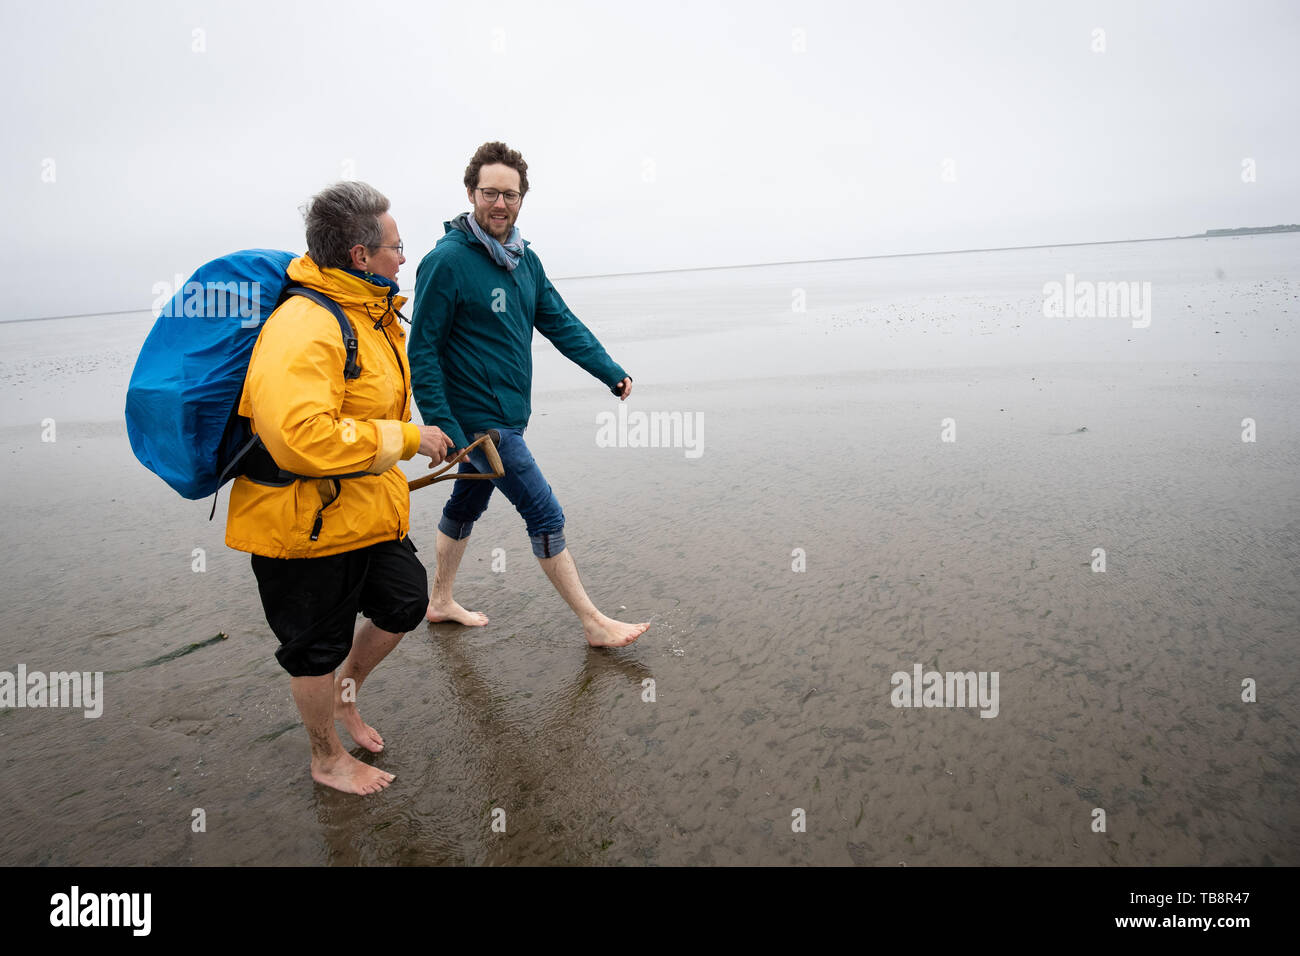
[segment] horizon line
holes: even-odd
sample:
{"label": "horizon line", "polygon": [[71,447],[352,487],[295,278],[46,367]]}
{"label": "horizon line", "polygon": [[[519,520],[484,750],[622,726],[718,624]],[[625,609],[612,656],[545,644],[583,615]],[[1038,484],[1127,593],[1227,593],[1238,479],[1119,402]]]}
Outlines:
{"label": "horizon line", "polygon": [[[834,262],[868,261],[869,260],[1023,250],[1194,239],[1225,239],[1240,238],[1244,235],[1259,235],[1282,234],[1263,231],[1229,235],[1209,235],[1208,231],[1201,234],[1076,242],[1041,243],[1029,245],[877,254],[861,256],[845,256],[806,260],[787,260],[767,262],[656,269],[625,272],[556,276],[554,281],[569,281],[602,278],[611,278],[708,271],[761,268],[776,266],[805,265]],[[1,320],[0,324],[61,320],[89,317],[127,315],[153,312],[152,308],[148,308],[20,318]],[[1245,227],[1264,230],[1272,227]]]}
{"label": "horizon line", "polygon": [[812,264],[831,262],[842,262],[938,255],[953,255],[985,252],[1006,251],[1159,241],[1202,238],[1236,238],[1231,236],[1211,236],[1204,233],[1188,236],[1173,236],[1115,240],[1100,240],[1081,242],[1047,243],[1020,246],[994,247],[916,252],[889,253],[858,256],[843,256],[809,260],[786,260],[766,262],[647,270],[630,272],[588,274],[556,277],[566,280],[632,276],[735,269],[760,268],[775,266]]}

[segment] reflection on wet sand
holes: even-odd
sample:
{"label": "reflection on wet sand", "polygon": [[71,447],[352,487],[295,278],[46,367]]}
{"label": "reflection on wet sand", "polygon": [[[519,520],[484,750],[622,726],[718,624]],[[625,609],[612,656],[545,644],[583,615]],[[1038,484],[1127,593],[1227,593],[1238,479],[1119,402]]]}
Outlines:
{"label": "reflection on wet sand", "polygon": [[432,756],[418,772],[406,772],[392,793],[400,807],[387,806],[377,821],[344,795],[317,786],[315,807],[332,863],[356,863],[358,842],[376,842],[378,858],[392,863],[417,865],[510,864],[547,860],[578,865],[600,864],[622,817],[635,810],[636,792],[618,784],[618,767],[590,741],[598,724],[608,716],[603,702],[643,693],[643,681],[654,677],[647,664],[576,644],[557,655],[555,646],[511,642],[517,656],[540,655],[551,660],[511,673],[494,673],[494,644],[476,648],[465,638],[476,636],[468,628],[442,623],[406,638],[431,656],[450,691],[439,704],[455,712],[451,723],[462,732],[455,737],[428,741]]}

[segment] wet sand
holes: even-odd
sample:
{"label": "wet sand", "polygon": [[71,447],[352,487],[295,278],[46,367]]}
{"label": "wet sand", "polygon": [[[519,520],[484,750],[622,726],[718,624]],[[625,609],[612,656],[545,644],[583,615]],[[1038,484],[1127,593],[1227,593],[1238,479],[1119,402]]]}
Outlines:
{"label": "wet sand", "polygon": [[[867,289],[793,316],[710,321],[705,279],[660,280],[653,312],[680,311],[659,326],[635,314],[598,333],[638,382],[629,408],[701,415],[704,449],[599,447],[595,417],[615,403],[540,345],[530,443],[566,511],[568,540],[592,598],[611,615],[654,623],[632,649],[593,652],[530,555],[520,519],[498,496],[476,529],[458,581],[458,598],[493,618],[485,630],[438,624],[411,632],[364,686],[361,711],[388,743],[374,763],[398,775],[384,794],[360,800],[314,786],[307,775],[307,744],[259,604],[247,556],[224,548],[222,519],[206,522],[208,503],[184,502],[134,461],[115,413],[135,349],[123,330],[114,350],[56,351],[36,375],[9,354],[0,372],[9,389],[0,437],[6,522],[0,668],[106,670],[104,716],[54,709],[0,710],[0,862],[8,864],[445,864],[1220,865],[1300,863],[1297,633],[1300,628],[1300,376],[1294,276],[1172,280],[1147,340],[1118,322],[1045,333],[1032,288]],[[983,720],[975,709],[893,707],[890,675],[917,665],[940,671],[998,671],[999,715]],[[645,278],[560,287],[580,316],[607,313]],[[429,567],[445,484],[414,493],[412,537]],[[771,287],[788,312],[790,278],[717,274],[714,289]],[[1163,323],[1178,295],[1197,305],[1173,333]],[[229,637],[154,665],[149,662],[223,632]],[[56,415],[57,442],[40,442],[43,415]],[[1258,681],[1258,703],[1241,702],[1245,677]],[[1244,417],[1259,423],[1256,443],[1240,441]],[[956,442],[941,442],[942,419],[955,419]],[[1106,833],[1091,831],[1094,808],[1106,810]],[[806,811],[806,833],[791,832],[794,809]],[[506,833],[492,832],[493,808],[505,810]],[[205,810],[206,833],[191,830],[194,808]],[[1106,549],[1106,572],[1091,570],[1097,547]],[[194,548],[205,550],[206,571],[192,571]]]}

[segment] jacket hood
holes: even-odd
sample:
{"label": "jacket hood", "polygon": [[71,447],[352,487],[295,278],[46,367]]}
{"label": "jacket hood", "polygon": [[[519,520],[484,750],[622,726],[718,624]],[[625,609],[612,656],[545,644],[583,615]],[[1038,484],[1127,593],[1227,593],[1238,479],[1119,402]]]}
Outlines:
{"label": "jacket hood", "polygon": [[[290,261],[287,272],[290,279],[304,286],[321,292],[331,297],[343,307],[365,308],[386,310],[391,289],[383,285],[372,283],[338,268],[318,266],[308,254]],[[399,311],[408,299],[404,295],[392,295],[392,308]]]}

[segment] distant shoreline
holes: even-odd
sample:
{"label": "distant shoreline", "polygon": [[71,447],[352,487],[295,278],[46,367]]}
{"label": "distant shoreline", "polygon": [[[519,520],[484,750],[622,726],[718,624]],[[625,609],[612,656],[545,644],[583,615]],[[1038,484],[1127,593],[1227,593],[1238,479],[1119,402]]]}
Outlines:
{"label": "distant shoreline", "polygon": [[[1021,246],[980,248],[836,257],[812,260],[790,260],[756,263],[661,269],[627,272],[556,276],[553,281],[565,281],[725,270],[762,268],[774,266],[805,265],[833,262],[866,261],[870,260],[1007,251],[1169,241],[1186,239],[1231,238],[1242,236],[1300,232],[1300,224],[1265,227],[1241,227],[1230,229],[1212,229],[1200,234],[1132,239],[1050,243]],[[103,316],[114,316],[152,313],[151,308],[122,310],[0,320],[0,324],[45,321]]]}
{"label": "distant shoreline", "polygon": [[1239,236],[1300,232],[1300,224],[1295,225],[1208,230],[1202,234],[1131,239],[1049,243],[1021,246],[980,248],[836,257],[816,260],[791,260],[757,263],[651,270],[632,272],[579,275],[556,277],[563,280],[589,279],[733,269],[758,268],[789,265],[804,265],[828,262],[844,262],[940,255],[953,255],[973,253],[1073,247],[1208,238],[1231,238]]}

